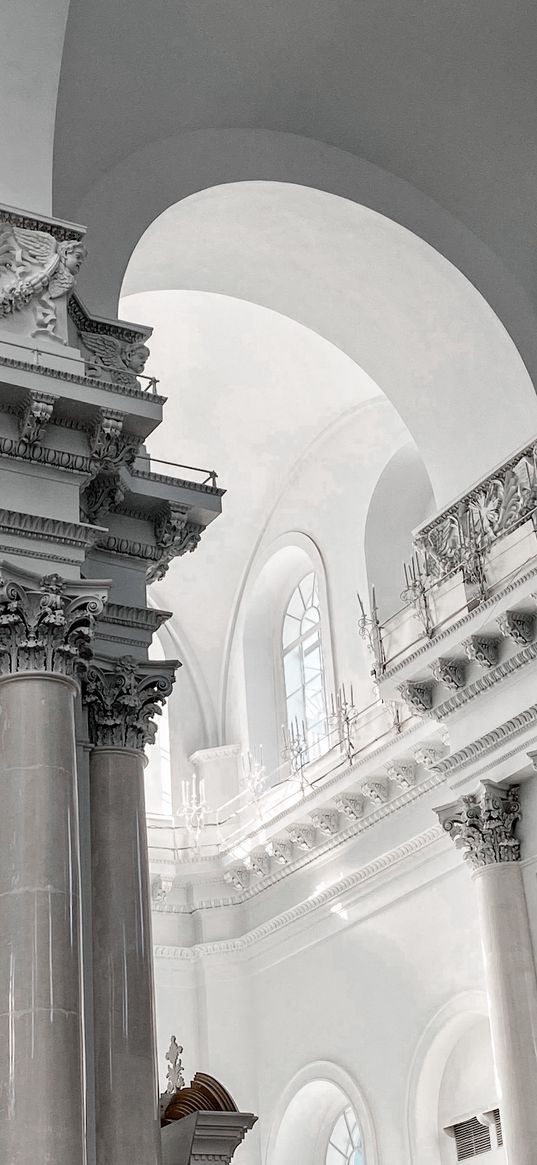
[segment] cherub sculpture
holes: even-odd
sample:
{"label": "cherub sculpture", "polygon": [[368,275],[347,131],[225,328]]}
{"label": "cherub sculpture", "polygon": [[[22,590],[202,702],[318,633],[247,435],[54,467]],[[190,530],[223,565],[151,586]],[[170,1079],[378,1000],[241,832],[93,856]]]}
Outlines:
{"label": "cherub sculpture", "polygon": [[74,286],[76,276],[87,253],[84,245],[78,240],[58,241],[53,235],[43,231],[19,228],[10,222],[0,222],[0,319],[19,312],[30,311],[33,326],[29,330],[29,335],[51,337],[67,343],[66,318],[62,319],[62,327],[58,333],[58,302],[65,298]]}
{"label": "cherub sculpture", "polygon": [[88,375],[99,377],[105,370],[110,373],[111,380],[118,385],[133,386],[137,384],[136,377],[143,373],[146,361],[149,355],[149,349],[143,342],[139,341],[127,344],[112,336],[99,333],[93,333],[83,332],[80,337],[84,345],[92,355],[93,359],[88,366]]}

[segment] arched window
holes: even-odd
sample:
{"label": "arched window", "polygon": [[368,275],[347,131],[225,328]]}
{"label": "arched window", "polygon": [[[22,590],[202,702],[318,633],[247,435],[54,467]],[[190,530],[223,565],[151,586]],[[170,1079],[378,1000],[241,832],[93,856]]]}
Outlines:
{"label": "arched window", "polygon": [[296,724],[300,733],[304,732],[309,760],[313,760],[326,750],[328,728],[324,665],[321,634],[321,624],[317,578],[313,571],[304,576],[291,595],[284,617],[282,637],[283,661],[287,722],[290,730]]}
{"label": "arched window", "polygon": [[362,1139],[357,1119],[352,1107],[348,1106],[340,1115],[334,1125],[330,1137],[326,1155],[326,1165],[365,1165]]}

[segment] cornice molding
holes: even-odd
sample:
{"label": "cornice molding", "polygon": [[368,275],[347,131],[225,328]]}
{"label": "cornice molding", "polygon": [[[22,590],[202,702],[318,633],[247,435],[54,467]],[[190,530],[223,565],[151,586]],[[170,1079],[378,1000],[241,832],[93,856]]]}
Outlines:
{"label": "cornice molding", "polygon": [[215,746],[214,748],[206,748],[197,750],[188,756],[188,760],[195,765],[202,762],[238,757],[241,753],[241,746],[236,744]]}
{"label": "cornice molding", "polygon": [[485,672],[471,683],[440,704],[432,708],[428,715],[430,719],[442,720],[494,686],[502,680],[515,673],[523,667],[537,659],[537,643],[532,643],[506,660]]}
{"label": "cornice molding", "polygon": [[305,900],[236,938],[207,943],[197,944],[191,947],[154,945],[154,958],[194,961],[213,956],[242,953],[261,942],[350,892],[419,853],[423,852],[442,841],[445,833],[439,825],[435,825],[402,845],[384,854],[310,898]]}
{"label": "cornice molding", "polygon": [[386,681],[405,670],[424,655],[430,652],[446,639],[451,638],[461,629],[475,621],[476,615],[481,616],[489,610],[493,610],[506,597],[518,590],[537,575],[537,562],[533,568],[510,583],[461,617],[457,622],[453,623],[442,631],[435,633],[417,648],[398,663],[391,666],[387,666],[380,679],[380,687]]}
{"label": "cornice molding", "polygon": [[84,549],[93,546],[103,532],[102,528],[81,523],[69,522],[0,508],[0,533],[20,534],[27,538],[45,541],[53,541],[61,545],[74,546]]}
{"label": "cornice molding", "polygon": [[119,394],[139,399],[162,407],[166,402],[167,398],[156,393],[147,391],[128,385],[121,385],[59,369],[36,362],[20,360],[0,355],[0,365],[18,370],[29,371],[65,382],[80,384],[88,388],[98,388],[114,395]]}

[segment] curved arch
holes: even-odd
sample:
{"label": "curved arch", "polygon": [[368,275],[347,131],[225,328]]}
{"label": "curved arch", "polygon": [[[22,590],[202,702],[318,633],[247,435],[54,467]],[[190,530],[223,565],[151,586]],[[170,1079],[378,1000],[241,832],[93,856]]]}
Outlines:
{"label": "curved arch", "polygon": [[459,994],[441,1007],[428,1023],[417,1045],[410,1070],[406,1103],[408,1141],[411,1161],[425,1161],[434,1160],[437,1152],[438,1123],[438,1107],[442,1077],[449,1056],[475,1016],[488,1017],[488,1007],[485,993],[480,991],[468,991]]}
{"label": "curved arch", "polygon": [[243,691],[246,704],[247,734],[245,738],[251,748],[263,743],[266,767],[270,774],[279,767],[280,726],[284,719],[285,699],[283,676],[281,672],[281,629],[286,603],[298,582],[311,571],[315,574],[319,591],[325,681],[328,690],[334,690],[334,672],[328,585],[323,558],[314,540],[301,532],[288,532],[277,538],[266,547],[254,575],[249,578],[248,593],[244,600],[234,661],[236,674],[232,677],[230,686],[234,693],[233,712],[237,715],[236,700],[238,689]]}
{"label": "curved arch", "polygon": [[266,1165],[278,1165],[276,1154],[278,1139],[285,1117],[294,1101],[310,1087],[323,1083],[329,1086],[353,1107],[363,1135],[367,1165],[378,1165],[378,1146],[370,1106],[363,1089],[346,1069],[331,1061],[316,1061],[305,1066],[296,1073],[285,1087],[276,1104],[268,1136],[264,1160]]}
{"label": "curved arch", "polygon": [[409,560],[412,550],[412,531],[434,511],[435,501],[430,479],[418,450],[413,442],[409,442],[396,451],[387,463],[379,477],[371,498],[366,520],[364,538],[367,575],[370,592],[374,585],[381,619],[389,618],[400,606],[400,593],[403,586],[402,563]]}
{"label": "curved arch", "polygon": [[[294,183],[345,197],[380,213],[403,226],[430,245],[457,267],[482,294],[511,335],[533,379],[537,382],[537,335],[535,311],[524,288],[517,282],[500,258],[463,224],[417,188],[364,159],[318,140],[270,130],[227,129],[205,129],[185,132],[154,142],[128,156],[111,169],[90,189],[76,211],[76,217],[88,226],[90,254],[79,282],[92,308],[111,315],[116,311],[123,276],[134,247],[148,226],[168,207],[196,192],[217,185],[247,181],[268,181]],[[129,214],[125,214],[124,193],[129,190]]]}

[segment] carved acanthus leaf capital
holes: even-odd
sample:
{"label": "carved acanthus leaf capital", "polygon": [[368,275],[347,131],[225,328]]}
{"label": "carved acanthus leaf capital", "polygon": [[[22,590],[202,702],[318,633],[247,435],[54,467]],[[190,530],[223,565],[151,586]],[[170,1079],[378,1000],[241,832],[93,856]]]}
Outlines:
{"label": "carved acanthus leaf capital", "polygon": [[168,661],[163,663],[141,662],[130,656],[124,656],[118,659],[100,659],[88,668],[83,685],[83,698],[88,710],[88,724],[91,743],[95,746],[110,747],[126,747],[143,750],[147,744],[153,743],[157,729],[154,717],[161,714],[161,706],[172,691],[177,661]]}
{"label": "carved acanthus leaf capital", "polygon": [[0,577],[0,674],[5,675],[33,671],[43,671],[72,676],[85,667],[92,654],[90,645],[94,634],[95,617],[101,613],[104,604],[102,595],[88,593],[88,588],[67,581],[57,574],[51,574],[25,585],[15,578]]}
{"label": "carved acanthus leaf capital", "polygon": [[464,858],[474,870],[490,865],[520,860],[520,842],[513,835],[514,827],[521,817],[518,786],[505,787],[486,781],[481,783],[477,792],[461,797],[458,801],[436,810],[441,825],[451,836],[458,848],[462,849]]}

